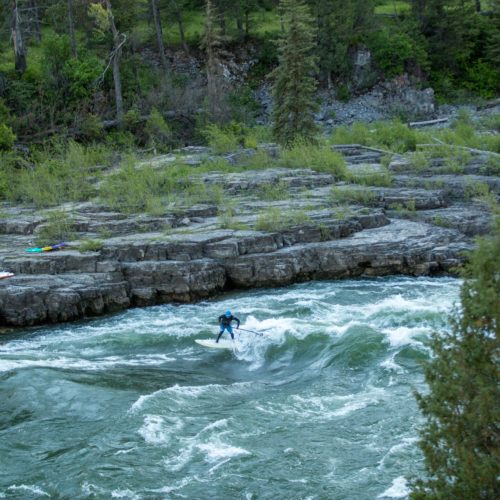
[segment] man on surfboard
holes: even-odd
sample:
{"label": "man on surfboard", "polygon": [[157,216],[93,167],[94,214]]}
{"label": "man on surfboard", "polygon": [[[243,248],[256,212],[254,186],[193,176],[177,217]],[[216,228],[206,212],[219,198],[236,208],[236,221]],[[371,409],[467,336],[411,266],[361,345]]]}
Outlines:
{"label": "man on surfboard", "polygon": [[230,334],[232,339],[234,340],[234,336],[233,331],[231,324],[233,320],[237,322],[237,330],[240,325],[240,320],[236,317],[233,316],[230,310],[227,310],[223,315],[219,316],[218,320],[220,327],[220,331],[216,341],[217,344],[226,329]]}

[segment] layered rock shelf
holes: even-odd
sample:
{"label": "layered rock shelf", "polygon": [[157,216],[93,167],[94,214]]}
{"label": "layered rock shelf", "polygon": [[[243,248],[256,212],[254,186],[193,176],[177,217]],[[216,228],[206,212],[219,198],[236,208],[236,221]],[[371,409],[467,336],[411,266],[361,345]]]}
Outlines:
{"label": "layered rock shelf", "polygon": [[[333,176],[308,169],[279,168],[227,174],[217,173],[205,174],[202,181],[207,185],[219,185],[234,202],[231,224],[223,223],[221,209],[211,202],[185,207],[160,216],[125,215],[91,203],[73,204],[65,207],[73,216],[77,238],[61,251],[34,254],[25,252],[46,222],[46,217],[35,211],[7,205],[0,208],[0,270],[12,272],[15,276],[0,281],[0,326],[18,327],[73,320],[134,307],[166,303],[184,303],[212,297],[226,290],[260,287],[274,287],[312,279],[335,279],[405,273],[414,276],[450,273],[464,261],[464,251],[473,248],[472,236],[488,232],[490,221],[487,205],[475,198],[475,192],[487,188],[495,197],[500,191],[500,180],[487,170],[487,159],[475,156],[462,175],[445,174],[437,161],[426,170],[415,173],[407,159],[394,156],[390,165],[394,180],[389,188],[336,182]],[[339,147],[353,173],[361,167],[377,172],[384,153],[354,145]],[[271,209],[283,215],[300,212],[301,217],[290,218],[285,226],[263,228],[258,225],[259,212]],[[279,186],[288,193],[284,200],[270,201],[258,194],[268,186]],[[78,240],[100,238],[99,248],[89,252],[78,251]],[[341,205],[335,200],[341,193],[347,201]]]}

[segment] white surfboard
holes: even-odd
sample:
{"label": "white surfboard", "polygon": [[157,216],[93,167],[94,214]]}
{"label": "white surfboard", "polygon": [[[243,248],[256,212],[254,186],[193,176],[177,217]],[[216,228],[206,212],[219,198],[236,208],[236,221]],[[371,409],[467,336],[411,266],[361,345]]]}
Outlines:
{"label": "white surfboard", "polygon": [[202,346],[209,348],[222,349],[235,349],[238,345],[232,340],[220,339],[218,343],[213,339],[195,339],[195,342]]}

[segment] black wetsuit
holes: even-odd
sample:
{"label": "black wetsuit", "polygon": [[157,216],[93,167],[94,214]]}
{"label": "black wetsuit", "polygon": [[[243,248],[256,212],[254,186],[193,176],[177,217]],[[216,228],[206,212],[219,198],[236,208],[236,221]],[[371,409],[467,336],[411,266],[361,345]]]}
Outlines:
{"label": "black wetsuit", "polygon": [[218,319],[220,326],[220,331],[216,341],[217,343],[224,332],[224,330],[227,330],[230,334],[232,339],[234,340],[234,335],[232,329],[231,322],[236,320],[237,324],[237,328],[239,328],[240,324],[240,320],[236,317],[232,316],[221,315]]}

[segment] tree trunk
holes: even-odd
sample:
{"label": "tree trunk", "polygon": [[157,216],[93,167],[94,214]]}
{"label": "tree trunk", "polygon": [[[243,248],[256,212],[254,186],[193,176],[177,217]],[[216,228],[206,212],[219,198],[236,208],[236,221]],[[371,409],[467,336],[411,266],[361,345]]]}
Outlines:
{"label": "tree trunk", "polygon": [[476,12],[481,12],[481,1],[479,0],[475,0]]}
{"label": "tree trunk", "polygon": [[151,4],[153,15],[156,33],[157,38],[158,48],[160,55],[161,63],[165,72],[169,71],[168,70],[168,63],[166,58],[165,51],[161,21],[160,13],[157,0],[151,0]]}
{"label": "tree trunk", "polygon": [[12,26],[11,30],[13,43],[15,58],[15,68],[18,73],[22,74],[26,71],[27,67],[26,54],[26,49],[23,41],[21,24],[21,20],[18,8],[17,0],[12,0],[12,14],[13,12]]}
{"label": "tree trunk", "polygon": [[71,45],[72,54],[75,59],[77,56],[77,46],[74,28],[73,11],[72,6],[73,8],[73,0],[67,0],[68,19],[69,29],[69,33]]}
{"label": "tree trunk", "polygon": [[245,12],[245,35],[248,39],[249,33],[249,12],[247,9]]}
{"label": "tree trunk", "polygon": [[31,0],[30,2],[30,6],[32,10],[33,14],[33,21],[35,40],[39,43],[41,42],[42,34],[41,35],[40,19],[38,9],[35,0]]}
{"label": "tree trunk", "polygon": [[189,54],[189,48],[186,42],[183,23],[181,14],[179,10],[175,10],[175,16],[178,24],[180,37],[182,46],[184,51],[188,56]]}
{"label": "tree trunk", "polygon": [[115,91],[116,116],[117,122],[121,124],[124,116],[123,101],[119,60],[121,55],[121,48],[125,40],[120,35],[115,24],[110,0],[105,0],[106,7],[108,12],[108,17],[113,36],[113,46],[112,62],[113,76]]}

